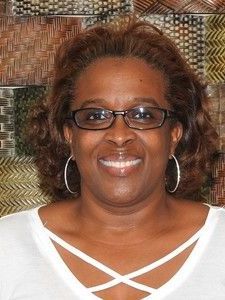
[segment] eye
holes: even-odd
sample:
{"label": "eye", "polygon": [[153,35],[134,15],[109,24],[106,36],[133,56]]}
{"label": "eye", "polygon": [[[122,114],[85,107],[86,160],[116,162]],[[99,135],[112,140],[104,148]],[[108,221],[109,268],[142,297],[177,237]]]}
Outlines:
{"label": "eye", "polygon": [[83,111],[82,110],[82,115],[81,119],[83,119],[83,122],[96,123],[100,123],[109,121],[111,118],[112,117],[111,112],[103,109],[88,109]]}
{"label": "eye", "polygon": [[135,119],[149,119],[153,118],[152,114],[151,114],[148,112],[140,112],[136,113],[133,117]]}
{"label": "eye", "polygon": [[91,111],[93,112],[89,112],[86,117],[86,120],[105,120],[106,118],[105,114],[104,116],[104,111]]}
{"label": "eye", "polygon": [[155,118],[154,111],[149,110],[151,109],[143,108],[138,108],[140,109],[135,109],[132,114],[132,118],[134,119],[141,120],[146,120],[153,119]]}

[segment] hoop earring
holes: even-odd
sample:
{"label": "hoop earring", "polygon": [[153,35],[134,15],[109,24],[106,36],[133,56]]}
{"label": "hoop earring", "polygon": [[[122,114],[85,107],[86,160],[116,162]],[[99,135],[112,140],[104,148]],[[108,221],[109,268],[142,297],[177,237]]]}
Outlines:
{"label": "hoop earring", "polygon": [[67,173],[68,165],[71,159],[72,159],[72,154],[67,160],[66,165],[65,163],[64,174],[64,181],[67,189],[70,193],[75,194],[77,193],[73,191],[69,188],[69,187],[67,179]]}
{"label": "hoop earring", "polygon": [[178,161],[174,155],[173,154],[171,155],[175,162],[177,171],[177,179],[176,183],[175,188],[171,190],[167,188],[167,191],[170,193],[174,193],[177,189],[179,185],[180,181],[180,169]]}

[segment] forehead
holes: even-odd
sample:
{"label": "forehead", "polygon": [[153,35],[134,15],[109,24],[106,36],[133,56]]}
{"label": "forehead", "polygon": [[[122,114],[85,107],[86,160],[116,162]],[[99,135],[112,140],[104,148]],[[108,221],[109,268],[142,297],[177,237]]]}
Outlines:
{"label": "forehead", "polygon": [[160,71],[155,69],[142,60],[137,58],[104,58],[97,60],[88,66],[80,75],[76,83],[76,96],[73,105],[75,109],[85,106],[86,101],[96,103],[100,100],[106,104],[110,108],[123,109],[133,105],[133,102],[139,99],[146,99],[147,103],[151,98],[159,107],[168,107],[168,104],[165,98],[166,88],[166,81],[164,75]]}

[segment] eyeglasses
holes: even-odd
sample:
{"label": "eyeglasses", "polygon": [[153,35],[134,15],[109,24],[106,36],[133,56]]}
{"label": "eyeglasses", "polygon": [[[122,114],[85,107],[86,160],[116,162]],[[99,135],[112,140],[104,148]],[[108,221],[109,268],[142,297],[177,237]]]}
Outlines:
{"label": "eyeglasses", "polygon": [[127,126],[134,129],[145,130],[157,128],[162,126],[167,118],[177,118],[174,112],[169,110],[160,108],[152,107],[138,107],[123,111],[114,111],[106,109],[100,108],[87,108],[75,110],[69,113],[68,119],[72,119],[78,127],[82,129],[93,130],[102,130],[111,127],[117,115],[122,115]]}

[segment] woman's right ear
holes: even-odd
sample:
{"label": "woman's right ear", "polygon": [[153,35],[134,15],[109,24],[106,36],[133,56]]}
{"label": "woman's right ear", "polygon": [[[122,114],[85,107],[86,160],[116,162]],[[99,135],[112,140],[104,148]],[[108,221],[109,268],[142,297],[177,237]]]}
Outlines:
{"label": "woman's right ear", "polygon": [[72,143],[72,130],[68,125],[64,125],[63,130],[65,139],[69,145],[70,144]]}

